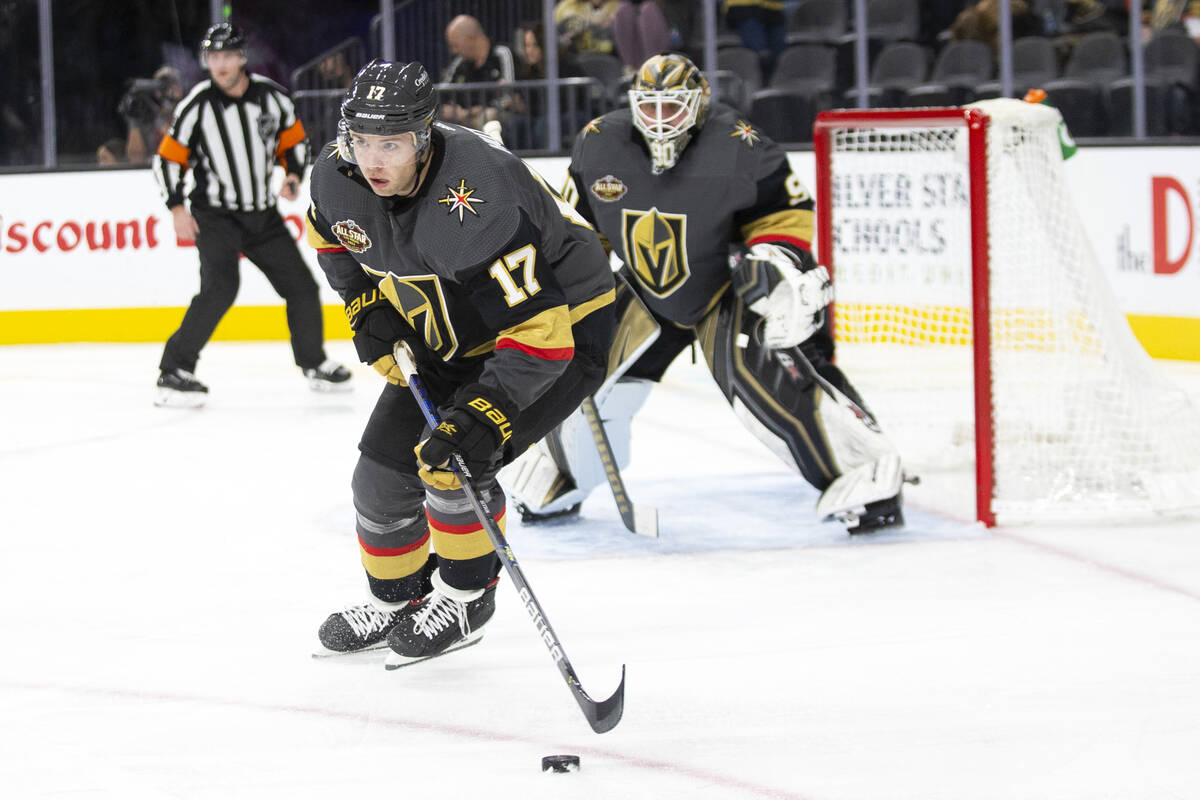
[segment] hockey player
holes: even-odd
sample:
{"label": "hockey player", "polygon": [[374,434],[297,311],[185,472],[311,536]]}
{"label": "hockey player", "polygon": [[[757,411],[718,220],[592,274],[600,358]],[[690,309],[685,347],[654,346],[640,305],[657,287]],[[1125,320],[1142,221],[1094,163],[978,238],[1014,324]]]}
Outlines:
{"label": "hockey player", "polygon": [[[628,459],[629,420],[680,350],[697,340],[719,388],[745,425],[823,494],[816,509],[821,517],[838,517],[855,533],[901,524],[901,463],[844,374],[832,362],[833,344],[824,313],[833,296],[827,271],[816,264],[809,250],[814,226],[813,198],[791,169],[783,151],[729,107],[711,102],[708,82],[685,56],[672,54],[651,56],[637,72],[629,93],[630,104],[588,124],[574,142],[564,196],[600,233],[607,246],[624,261],[623,271],[661,328],[661,333],[598,402],[619,462]],[[580,503],[605,476],[585,420],[579,412],[501,475],[527,520],[576,514]],[[624,314],[615,340],[621,342],[646,321]]]}
{"label": "hockey player", "polygon": [[[352,485],[359,545],[372,601],[330,616],[318,631],[323,646],[342,652],[390,646],[390,667],[432,657],[476,642],[492,613],[500,561],[448,463],[452,450],[464,455],[479,494],[499,526],[504,527],[505,495],[494,479],[499,466],[547,434],[601,384],[613,331],[614,279],[596,232],[516,157],[483,133],[436,121],[438,95],[423,65],[372,61],[357,74],[343,102],[337,140],[323,149],[312,172],[308,233],[330,285],[343,297],[358,356],[387,379],[361,439]],[[410,346],[443,421],[431,434],[392,354],[399,341]]]}

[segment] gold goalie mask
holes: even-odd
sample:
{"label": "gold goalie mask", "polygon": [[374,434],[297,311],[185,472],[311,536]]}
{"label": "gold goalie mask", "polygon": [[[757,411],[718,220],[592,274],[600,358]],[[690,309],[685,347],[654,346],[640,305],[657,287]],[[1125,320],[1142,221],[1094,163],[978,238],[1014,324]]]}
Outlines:
{"label": "gold goalie mask", "polygon": [[644,137],[649,148],[653,174],[657,175],[674,167],[695,131],[702,127],[708,114],[710,99],[710,87],[705,77],[691,60],[680,54],[653,55],[642,64],[628,93],[634,126]]}

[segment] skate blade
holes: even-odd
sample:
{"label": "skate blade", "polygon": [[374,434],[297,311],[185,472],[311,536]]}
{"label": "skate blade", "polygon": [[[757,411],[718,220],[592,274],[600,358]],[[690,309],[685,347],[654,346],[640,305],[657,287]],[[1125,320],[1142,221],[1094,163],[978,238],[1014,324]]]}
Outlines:
{"label": "skate blade", "polygon": [[198,392],[182,392],[175,390],[161,387],[157,389],[154,403],[155,407],[185,408],[198,408],[203,406],[207,399],[207,394]]}
{"label": "skate blade", "polygon": [[309,379],[309,386],[312,391],[319,393],[343,393],[353,391],[353,386],[350,380],[339,383],[333,383],[317,379]]}
{"label": "skate blade", "polygon": [[312,658],[316,659],[320,659],[355,656],[366,653],[376,653],[382,650],[388,649],[386,641],[382,641],[373,645],[354,650],[346,651],[338,651],[319,646],[311,654]]}
{"label": "skate blade", "polygon": [[385,660],[385,669],[391,671],[443,656],[478,644],[482,637],[482,630],[471,634],[466,638],[436,655],[413,658],[404,656],[394,652],[390,652]]}

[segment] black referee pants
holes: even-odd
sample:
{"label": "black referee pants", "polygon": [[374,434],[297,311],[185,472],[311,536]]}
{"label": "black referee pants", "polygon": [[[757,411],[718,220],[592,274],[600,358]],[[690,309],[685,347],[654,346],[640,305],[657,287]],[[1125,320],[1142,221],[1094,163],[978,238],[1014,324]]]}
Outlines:
{"label": "black referee pants", "polygon": [[317,284],[277,210],[238,212],[208,209],[194,209],[193,214],[199,227],[196,243],[200,261],[200,290],[193,298],[179,328],[167,341],[160,364],[160,370],[182,369],[193,373],[200,354],[224,315],[234,303],[240,286],[239,253],[243,254],[261,270],[273,288],[284,300],[295,363],[303,369],[318,367],[326,358],[323,346],[323,325]]}

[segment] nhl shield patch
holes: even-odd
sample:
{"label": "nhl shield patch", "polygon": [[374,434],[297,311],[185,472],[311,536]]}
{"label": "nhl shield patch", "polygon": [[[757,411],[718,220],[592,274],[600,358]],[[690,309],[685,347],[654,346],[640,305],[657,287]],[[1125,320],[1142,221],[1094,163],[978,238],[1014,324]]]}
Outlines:
{"label": "nhl shield patch", "polygon": [[261,114],[256,121],[258,131],[260,136],[263,141],[270,141],[275,135],[278,129],[278,120],[273,116],[269,114]]}
{"label": "nhl shield patch", "polygon": [[597,179],[590,187],[590,192],[600,200],[606,202],[615,202],[624,196],[628,192],[628,187],[619,179],[610,174]]}
{"label": "nhl shield patch", "polygon": [[353,220],[345,220],[335,223],[331,229],[339,241],[347,250],[356,253],[361,253],[368,249],[372,246],[372,242],[366,232]]}

